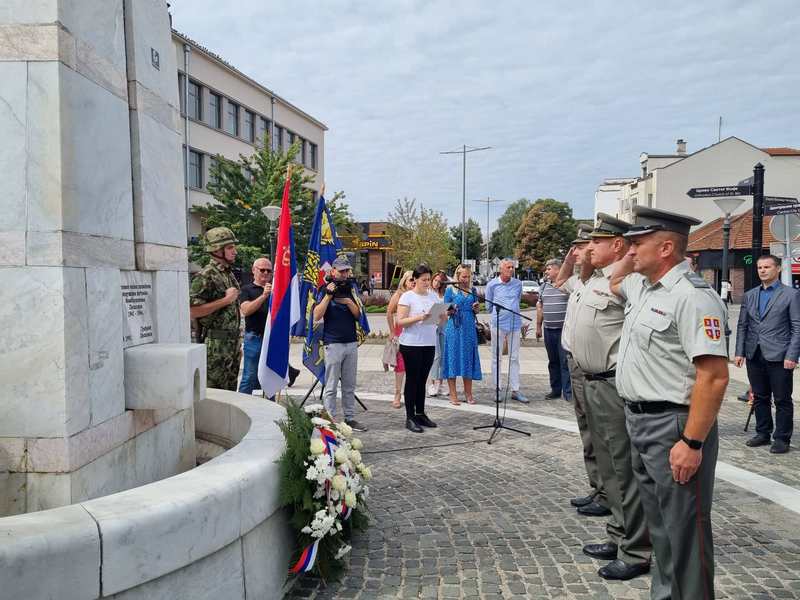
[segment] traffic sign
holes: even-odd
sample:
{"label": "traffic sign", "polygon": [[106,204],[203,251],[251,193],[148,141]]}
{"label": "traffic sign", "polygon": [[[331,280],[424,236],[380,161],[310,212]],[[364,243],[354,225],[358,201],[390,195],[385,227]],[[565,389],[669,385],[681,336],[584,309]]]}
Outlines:
{"label": "traffic sign", "polygon": [[[780,241],[785,241],[788,233],[789,239],[794,240],[800,233],[800,217],[796,214],[788,214],[771,220],[769,227],[770,231],[775,238]],[[788,232],[786,225],[788,222]]]}
{"label": "traffic sign", "polygon": [[798,204],[798,199],[794,197],[770,196],[764,196],[764,203],[791,204]]}
{"label": "traffic sign", "polygon": [[800,204],[794,203],[772,203],[764,205],[764,215],[784,215],[800,213]]}
{"label": "traffic sign", "polygon": [[707,198],[722,197],[737,196],[752,195],[752,185],[737,185],[735,186],[725,186],[709,187],[691,188],[687,193],[688,196],[694,198]]}

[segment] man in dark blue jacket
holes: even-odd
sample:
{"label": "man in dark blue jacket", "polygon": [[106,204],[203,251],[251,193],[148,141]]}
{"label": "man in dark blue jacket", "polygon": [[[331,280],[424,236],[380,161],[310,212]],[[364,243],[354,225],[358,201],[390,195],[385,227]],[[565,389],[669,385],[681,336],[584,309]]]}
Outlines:
{"label": "man in dark blue jacket", "polygon": [[[753,392],[757,434],[745,443],[749,446],[754,447],[768,444],[772,436],[771,453],[784,453],[788,451],[793,427],[793,403],[792,399],[793,375],[800,353],[800,292],[779,282],[781,260],[771,255],[760,256],[757,262],[757,270],[761,285],[746,292],[742,304],[738,321],[735,363],[738,368],[746,362],[747,374]],[[774,428],[770,400],[771,396],[775,403],[775,421]]]}

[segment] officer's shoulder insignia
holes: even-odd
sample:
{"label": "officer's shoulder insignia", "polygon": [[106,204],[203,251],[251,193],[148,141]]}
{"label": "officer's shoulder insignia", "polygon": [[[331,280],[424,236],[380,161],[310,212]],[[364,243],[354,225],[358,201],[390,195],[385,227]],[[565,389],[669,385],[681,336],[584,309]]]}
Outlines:
{"label": "officer's shoulder insignia", "polygon": [[700,276],[693,272],[689,271],[684,274],[684,277],[696,288],[710,288],[709,284]]}
{"label": "officer's shoulder insignia", "polygon": [[713,341],[717,341],[721,338],[722,332],[721,322],[718,317],[708,316],[704,316],[702,320],[703,321],[703,325],[705,336]]}

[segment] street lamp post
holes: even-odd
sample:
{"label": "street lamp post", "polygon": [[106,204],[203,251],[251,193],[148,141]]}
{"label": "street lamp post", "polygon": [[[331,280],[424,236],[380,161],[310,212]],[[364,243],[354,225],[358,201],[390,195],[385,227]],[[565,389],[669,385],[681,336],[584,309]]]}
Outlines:
{"label": "street lamp post", "polygon": [[485,147],[469,148],[465,145],[463,145],[461,150],[455,151],[444,151],[439,154],[462,154],[462,222],[461,227],[462,231],[461,256],[461,261],[463,264],[466,260],[466,154],[469,153],[491,149],[491,147]]}
{"label": "street lamp post", "polygon": [[726,302],[731,289],[729,278],[729,250],[731,223],[730,215],[744,202],[744,199],[736,197],[721,197],[713,199],[715,203],[724,214],[723,227],[722,262],[722,272],[720,280],[720,290],[721,296],[725,287],[725,298]]}
{"label": "street lamp post", "polygon": [[275,248],[274,237],[275,223],[280,216],[281,208],[277,206],[272,205],[268,206],[262,207],[261,211],[268,220],[270,225],[269,227],[268,234],[270,241],[271,258],[274,264],[275,256]]}

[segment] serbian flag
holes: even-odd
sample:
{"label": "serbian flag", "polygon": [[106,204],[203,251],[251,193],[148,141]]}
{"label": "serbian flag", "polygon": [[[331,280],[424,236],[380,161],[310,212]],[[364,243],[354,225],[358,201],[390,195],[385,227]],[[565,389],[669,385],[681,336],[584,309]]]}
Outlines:
{"label": "serbian flag", "polygon": [[288,384],[288,374],[290,339],[290,329],[300,318],[299,290],[291,216],[289,205],[290,187],[290,178],[288,174],[283,193],[273,272],[273,285],[270,297],[269,314],[265,327],[258,370],[258,378],[265,396],[272,397]]}
{"label": "serbian flag", "polygon": [[[335,226],[323,196],[319,197],[317,204],[309,242],[309,248],[300,286],[300,319],[293,328],[292,335],[305,337],[303,352],[303,363],[324,386],[325,380],[324,354],[321,322],[315,326],[312,313],[317,300],[318,290],[324,283],[324,278],[330,269],[334,260],[340,255],[344,255],[342,244],[336,233]],[[369,325],[357,287],[353,285],[352,298],[361,309],[361,316],[356,326],[357,339],[361,344],[369,331]]]}

